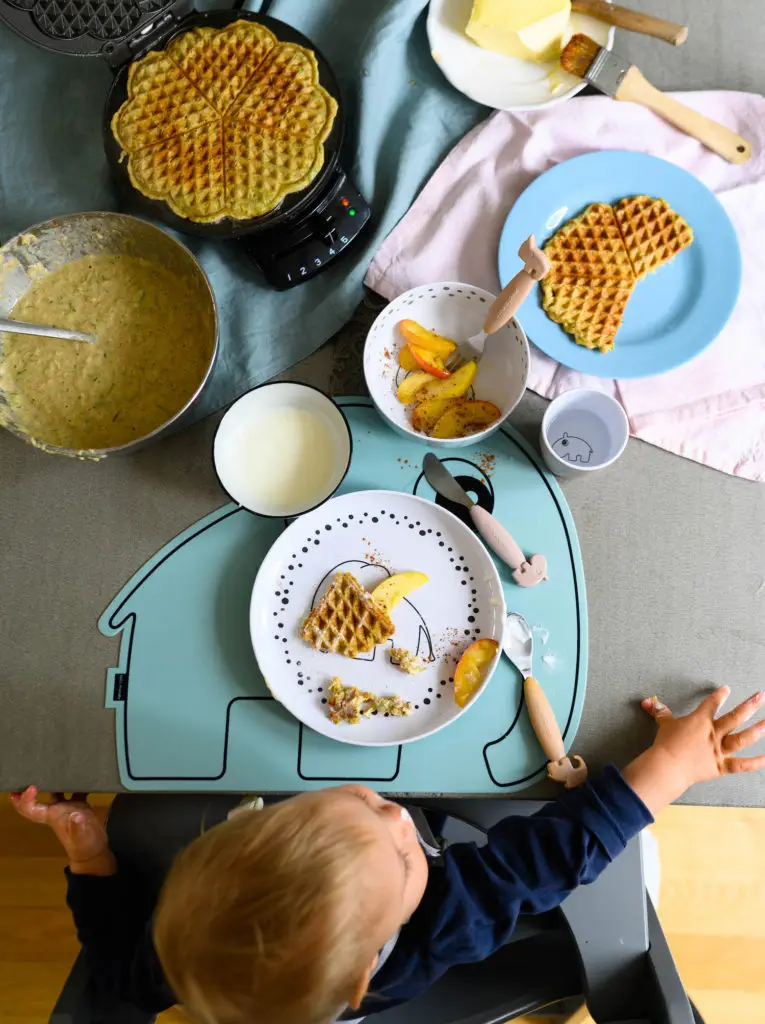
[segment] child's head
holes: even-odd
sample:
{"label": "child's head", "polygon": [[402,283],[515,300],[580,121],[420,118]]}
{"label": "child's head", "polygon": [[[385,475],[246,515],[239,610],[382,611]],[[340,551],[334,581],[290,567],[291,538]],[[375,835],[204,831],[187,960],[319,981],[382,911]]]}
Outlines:
{"label": "child's head", "polygon": [[155,919],[155,942],[165,973],[179,1001],[204,1024],[326,1024],[347,1005],[358,1006],[365,992],[380,949],[412,914],[422,898],[427,878],[427,865],[409,815],[401,807],[358,785],[300,795],[258,812],[242,813],[204,834],[179,855],[166,881]]}

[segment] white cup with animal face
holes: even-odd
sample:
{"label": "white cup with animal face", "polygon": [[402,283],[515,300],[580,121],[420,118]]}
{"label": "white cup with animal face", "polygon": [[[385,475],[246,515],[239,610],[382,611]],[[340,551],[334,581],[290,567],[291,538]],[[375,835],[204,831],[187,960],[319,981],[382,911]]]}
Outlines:
{"label": "white cup with animal face", "polygon": [[605,393],[589,389],[574,389],[559,396],[548,407],[542,421],[540,441],[541,452],[548,469],[555,475],[565,478],[580,476],[609,466],[622,454],[629,438],[629,423],[623,407],[616,399]]}

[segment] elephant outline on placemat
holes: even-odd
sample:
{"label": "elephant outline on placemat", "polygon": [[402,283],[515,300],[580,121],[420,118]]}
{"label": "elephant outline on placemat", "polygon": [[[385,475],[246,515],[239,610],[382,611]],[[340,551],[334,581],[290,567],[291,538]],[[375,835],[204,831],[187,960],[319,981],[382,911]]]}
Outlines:
{"label": "elephant outline on placemat", "polygon": [[[522,686],[520,687],[518,699],[509,723],[499,735],[485,742],[482,749],[484,765],[492,784],[499,789],[525,784],[541,776],[546,766],[540,754],[539,767],[532,767],[524,776],[509,778],[503,777],[502,750],[504,745],[509,742],[520,722],[525,703]],[[495,501],[494,488],[490,475],[480,466],[462,457],[448,457],[440,460],[444,463],[452,463],[449,467],[460,485],[474,500],[488,511],[493,513]],[[476,530],[465,507],[449,501],[436,494],[435,501],[455,514],[471,529]],[[577,650],[574,688],[566,717],[562,727],[564,740],[568,734],[574,710],[579,670],[579,651]],[[425,478],[422,472],[418,477],[413,490],[414,495],[418,495],[418,488]],[[583,439],[577,438],[589,451],[587,462],[592,454],[592,447]],[[456,475],[461,470],[467,475]],[[563,437],[568,440],[569,436],[566,432]],[[565,529],[565,520],[561,517]]]}
{"label": "elephant outline on placemat", "polygon": [[[144,788],[146,783],[160,783],[187,788],[189,783],[206,786],[227,777],[230,762],[232,717],[243,713],[243,708],[252,708],[292,720],[295,747],[285,747],[280,751],[286,771],[294,763],[295,780],[315,778],[325,782],[357,781],[371,783],[392,783],[399,774],[401,762],[401,747],[383,748],[385,765],[380,764],[379,748],[369,748],[374,760],[361,766],[349,779],[325,771],[312,775],[303,768],[306,744],[303,725],[284,712],[258,673],[250,646],[246,600],[233,602],[243,609],[244,622],[240,624],[247,633],[241,671],[236,674],[245,684],[232,688],[232,695],[218,706],[221,728],[210,747],[209,756],[199,768],[168,766],[167,770],[143,769],[141,759],[133,757],[128,716],[128,702],[137,680],[131,682],[136,632],[154,624],[161,626],[161,634],[167,638],[162,616],[151,615],[143,604],[147,597],[147,587],[155,586],[165,572],[190,550],[190,541],[215,535],[218,527],[235,521],[244,525],[246,539],[254,542],[257,532],[250,531],[251,514],[240,507],[229,505],[214,511],[171,540],[125,584],[99,619],[99,628],[104,636],[120,637],[118,665],[107,669],[107,707],[113,708],[117,715],[118,754],[123,784],[130,788]],[[228,584],[234,582],[237,574],[246,580],[242,595],[251,591],[250,559],[244,557],[237,544],[232,551],[231,571],[222,574]],[[183,635],[178,635],[177,642],[186,653],[189,639],[201,634],[185,616]],[[222,606],[226,623],[230,623],[232,602],[229,594]],[[165,733],[165,749],[171,749],[173,733],[172,728]],[[275,521],[258,523],[261,529],[279,528]],[[212,622],[212,616],[204,613],[204,622]],[[200,589],[207,593],[210,589],[206,582]],[[191,593],[198,589],[195,585],[183,593]],[[184,689],[189,679],[182,673]],[[194,744],[193,748],[197,753],[200,745]]]}
{"label": "elephant outline on placemat", "polygon": [[[278,750],[288,759],[297,755],[296,780],[327,784],[350,781],[341,758],[334,771],[318,761],[312,744],[325,739],[289,717],[262,682],[255,687],[256,668],[249,635],[248,600],[252,584],[248,574],[257,559],[242,557],[240,542],[248,546],[257,539],[253,531],[256,521],[242,509],[227,505],[197,522],[162,548],[122,589],[98,622],[104,636],[121,634],[118,667],[109,670],[107,704],[117,712],[118,746],[123,743],[126,764],[121,762],[121,775],[131,783],[128,788],[147,788],[146,783],[164,782],[187,788],[189,782],[217,789],[216,780],[227,779],[235,741],[229,742],[231,722],[255,711],[293,726],[298,751]],[[174,565],[191,541],[212,537],[223,522],[236,531],[240,523],[248,528],[229,553],[230,559],[220,581],[225,584],[216,603],[216,619],[205,613],[204,623],[214,622],[240,634],[241,662],[233,675],[244,680],[226,704],[222,733],[223,745],[214,764],[200,766],[202,770],[183,771],[173,764],[166,771],[130,769],[127,712],[131,666],[140,617],[142,634],[148,618],[163,626],[164,615],[149,614],[158,602],[139,608],[132,602],[139,592],[146,601],[146,584],[164,573],[165,566]],[[540,764],[518,772],[510,768],[503,751],[516,731],[522,707],[514,698],[507,718],[497,722],[497,737],[482,744],[484,766],[492,787],[503,792],[540,777],[544,769],[540,750]],[[403,791],[404,753],[401,744],[382,748],[358,748],[373,759],[352,773],[354,781],[363,781],[391,791],[398,778],[397,791]],[[480,505],[494,505],[493,465],[450,456],[444,460],[464,475],[459,481]],[[573,569],[577,622],[582,610],[569,523],[553,489],[521,441],[501,431],[535,469],[556,506],[567,538]],[[566,737],[575,723],[576,701],[584,679],[582,660],[586,666],[586,646],[577,642],[570,704],[562,714],[560,724]],[[423,485],[423,476],[415,473],[416,481],[408,483],[414,493],[433,500],[435,496]],[[183,638],[196,632],[186,616],[182,618]],[[345,402],[344,408],[372,408],[368,401]],[[426,638],[417,634],[418,653],[424,653]],[[198,591],[201,580],[190,577],[189,591]],[[183,699],[188,699],[188,680],[182,676]],[[344,755],[353,748],[343,744],[333,744]],[[239,597],[230,591],[235,582]],[[455,512],[466,511],[459,505]],[[201,589],[208,593],[207,582]]]}
{"label": "elephant outline on placemat", "polygon": [[[402,647],[428,663],[436,660],[430,631],[420,611],[409,598],[402,598],[397,615],[395,647]],[[358,559],[348,559],[330,569],[321,580],[315,591],[311,605],[312,609],[320,599],[336,574],[344,571],[351,572],[367,591],[373,591],[375,586],[385,578],[393,575],[387,568],[376,563]],[[375,660],[377,647],[367,654],[357,654],[353,660],[357,662],[371,662]],[[364,579],[370,575],[367,570],[373,570],[372,575],[381,575],[381,579],[369,583]],[[391,639],[387,641],[392,649],[395,642]],[[400,622],[403,613],[404,623]]]}

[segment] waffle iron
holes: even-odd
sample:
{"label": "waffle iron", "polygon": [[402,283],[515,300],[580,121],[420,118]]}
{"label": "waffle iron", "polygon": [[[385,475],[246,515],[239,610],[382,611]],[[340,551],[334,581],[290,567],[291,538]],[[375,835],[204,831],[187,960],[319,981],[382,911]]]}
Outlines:
{"label": "waffle iron", "polygon": [[[116,74],[106,100],[102,133],[107,159],[121,197],[130,208],[183,233],[220,240],[238,240],[272,286],[284,290],[310,279],[338,260],[351,246],[370,219],[370,208],[339,164],[344,127],[343,107],[338,84],[328,63],[310,40],[287,24],[270,17],[241,10],[194,11],[191,0],[0,0],[0,19],[31,42],[53,52],[104,59]],[[297,43],[315,52],[321,85],[338,101],[338,111],[332,129],[324,143],[325,159],[321,172],[304,190],[287,195],[278,207],[262,216],[245,221],[226,218],[211,224],[196,223],[176,215],[164,202],[143,197],[130,183],[125,161],[120,162],[121,149],[111,131],[111,118],[127,97],[128,66],[151,50],[163,50],[175,36],[198,26],[221,28],[237,20],[250,20],[266,26],[280,41]]]}

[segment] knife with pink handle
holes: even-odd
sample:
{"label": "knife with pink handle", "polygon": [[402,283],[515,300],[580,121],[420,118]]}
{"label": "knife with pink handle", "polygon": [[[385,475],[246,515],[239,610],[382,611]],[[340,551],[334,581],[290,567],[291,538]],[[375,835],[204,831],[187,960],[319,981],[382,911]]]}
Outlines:
{"label": "knife with pink handle", "polygon": [[533,586],[547,579],[547,565],[545,557],[540,554],[534,554],[528,559],[513,537],[499,522],[495,517],[473,501],[435,455],[428,453],[423,460],[423,469],[427,480],[436,491],[448,500],[456,502],[468,509],[472,520],[481,536],[500,558],[508,564],[513,571],[513,579],[519,585],[525,587]]}

